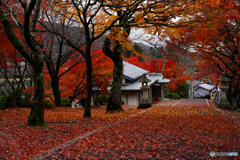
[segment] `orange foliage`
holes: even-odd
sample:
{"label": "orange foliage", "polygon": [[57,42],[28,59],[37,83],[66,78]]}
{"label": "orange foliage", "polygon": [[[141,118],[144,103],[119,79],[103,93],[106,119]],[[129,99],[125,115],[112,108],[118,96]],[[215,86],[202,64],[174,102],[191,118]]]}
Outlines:
{"label": "orange foliage", "polygon": [[[86,76],[87,69],[86,68],[86,64],[87,63],[83,62],[78,64],[65,74],[61,77],[59,82],[60,86],[61,93],[61,97],[66,98],[75,94],[81,93],[77,96],[77,98],[85,96],[87,83]],[[96,87],[100,86],[101,91],[106,92],[106,89],[109,83],[110,83],[113,66],[113,64],[111,60],[103,54],[101,50],[95,50],[92,52],[93,74],[93,79],[95,86]],[[52,94],[51,85],[50,86],[51,80],[49,75],[46,70],[44,75],[45,83],[45,92],[46,96],[53,98]],[[74,59],[69,59],[63,67],[61,67],[59,74],[62,74],[64,71],[69,69],[76,60]]]}
{"label": "orange foliage", "polygon": [[[16,50],[12,44],[9,40],[5,33],[5,32],[1,23],[0,24],[0,36],[1,34],[0,43],[0,55],[1,53],[0,59],[2,63],[1,64],[5,62],[11,62],[17,65],[19,65],[21,62],[21,57],[19,53]],[[21,37],[22,36],[19,31],[19,30],[16,25],[13,25],[13,30],[16,36],[21,40],[22,40]],[[19,19],[21,20],[23,19],[23,15],[20,11],[19,13]],[[14,2],[11,0],[10,2],[9,0],[9,5],[13,5]],[[6,64],[3,64],[8,67],[10,67]],[[16,8],[16,7],[17,6],[13,7]],[[13,20],[12,23],[14,23]],[[5,66],[0,66],[3,67]]]}
{"label": "orange foliage", "polygon": [[[187,79],[188,80],[193,78],[192,77],[185,73],[186,69],[185,67],[180,64],[178,64],[176,60],[170,59],[168,59],[166,63],[164,74],[164,78],[167,78],[171,80],[169,84],[168,83],[169,89],[172,92],[179,89],[180,85],[180,83],[185,83]],[[128,62],[133,64],[150,72],[151,73],[156,72],[156,60],[154,59],[150,59],[150,61],[145,61],[141,63],[140,62],[138,57],[137,56],[135,57],[131,55],[129,59],[125,60]],[[162,69],[163,65],[163,61],[164,60],[160,59],[158,61],[158,73],[160,73]]]}
{"label": "orange foliage", "polygon": [[97,87],[101,86],[100,87],[101,92],[105,93],[108,92],[107,89],[108,85],[109,85],[112,78],[113,63],[112,60],[103,53],[102,50],[97,50],[93,52],[95,53],[94,54],[92,58],[93,64],[93,76],[94,86]]}
{"label": "orange foliage", "polygon": [[215,67],[213,62],[202,58],[202,59],[199,60],[196,66],[197,70],[197,74],[195,76],[196,79],[199,79],[204,77],[204,78],[208,79],[212,82],[216,84],[218,84],[218,81],[216,81],[220,78],[220,74],[216,73],[217,68]]}
{"label": "orange foliage", "polygon": [[[191,49],[193,58],[198,58],[197,67],[199,73],[197,77],[203,76],[210,79],[214,82],[216,82],[221,72],[227,71],[229,77],[237,84],[237,80],[239,83],[240,65],[239,42],[240,36],[238,27],[240,23],[239,18],[240,11],[239,2],[230,0],[223,1],[219,0],[215,0],[204,3],[196,3],[196,8],[202,9],[199,14],[192,17],[193,18],[198,19],[200,14],[203,20],[190,25],[179,29],[172,29],[173,32],[177,32],[178,36],[174,36],[173,40],[176,39],[186,46],[193,48]],[[169,30],[167,34],[171,33]]]}

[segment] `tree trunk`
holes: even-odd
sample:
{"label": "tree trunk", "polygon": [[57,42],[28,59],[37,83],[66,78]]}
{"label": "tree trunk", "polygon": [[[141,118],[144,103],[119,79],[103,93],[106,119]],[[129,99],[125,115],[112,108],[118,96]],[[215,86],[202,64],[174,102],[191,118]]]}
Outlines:
{"label": "tree trunk", "polygon": [[98,99],[100,92],[99,94],[97,89],[95,94],[94,92],[92,96],[93,100],[94,106],[99,107],[100,105],[98,103]]}
{"label": "tree trunk", "polygon": [[110,110],[110,112],[119,110],[123,110],[121,106],[121,90],[123,75],[123,61],[121,55],[117,54],[118,56],[118,58],[115,57],[114,63],[113,76],[113,80],[111,86],[110,97],[109,95],[107,107],[106,109],[108,113]]}
{"label": "tree trunk", "polygon": [[121,47],[118,41],[115,42],[116,44],[113,52],[110,48],[110,43],[109,38],[106,38],[104,42],[103,50],[104,54],[112,59],[114,63],[113,76],[113,78],[110,93],[108,100],[107,109],[106,107],[107,112],[111,112],[121,110],[123,110],[121,106],[121,89],[123,77],[123,61],[121,51]]}
{"label": "tree trunk", "polygon": [[[9,85],[11,86],[12,92],[12,99],[13,97],[12,102],[12,106],[8,106],[14,108],[16,107],[16,93],[14,85],[14,79],[11,84],[10,82]],[[11,94],[11,89],[10,92]]]}
{"label": "tree trunk", "polygon": [[163,78],[164,76],[165,67],[166,63],[166,59],[164,55],[163,60],[163,67],[161,73],[162,71]]}
{"label": "tree trunk", "polygon": [[190,80],[189,89],[189,99],[193,99],[193,82],[194,81]]}
{"label": "tree trunk", "polygon": [[42,63],[36,63],[32,66],[33,68],[34,87],[34,105],[32,106],[30,114],[28,120],[28,125],[33,126],[45,126],[44,119],[44,108],[43,104],[44,96],[44,87],[43,70],[43,60]]}
{"label": "tree trunk", "polygon": [[86,104],[84,112],[84,117],[91,117],[91,102],[92,90],[93,86],[92,81],[92,63],[91,58],[90,49],[89,47],[89,51],[86,51],[86,57],[85,57],[87,68],[87,91],[86,100]]}
{"label": "tree trunk", "polygon": [[58,78],[53,78],[51,82],[51,84],[52,88],[55,101],[55,105],[56,107],[60,107],[61,105],[61,93],[59,87],[59,82]]}

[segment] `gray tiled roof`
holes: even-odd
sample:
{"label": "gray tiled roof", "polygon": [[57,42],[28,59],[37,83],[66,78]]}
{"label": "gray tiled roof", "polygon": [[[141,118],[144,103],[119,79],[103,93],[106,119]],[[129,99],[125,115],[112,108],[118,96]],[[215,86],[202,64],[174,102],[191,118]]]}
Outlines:
{"label": "gray tiled roof", "polygon": [[[139,80],[145,72],[146,74],[147,72],[147,78],[151,80],[152,81],[147,84],[150,86],[152,86],[155,82],[162,83],[168,83],[171,81],[168,79],[163,78],[162,74],[160,73],[148,73],[148,71],[131,64],[124,61],[123,63],[124,65],[123,73],[125,78],[131,81],[130,83],[126,83],[122,84],[121,90],[130,91],[139,91],[142,85],[142,84]],[[110,90],[110,87],[109,88]]]}
{"label": "gray tiled roof", "polygon": [[[201,85],[201,82],[197,80],[193,80],[195,81],[192,81],[193,87],[195,87],[199,85],[200,83]],[[190,84],[190,80],[185,81],[189,84]]]}
{"label": "gray tiled roof", "polygon": [[159,84],[160,83],[169,83],[170,81],[170,79],[163,78],[163,77],[162,73],[149,73],[148,76],[149,79],[156,78]]}
{"label": "gray tiled roof", "polygon": [[[152,81],[147,84],[150,86],[152,86],[155,82],[162,83],[168,83],[171,81],[168,79],[163,78],[162,74],[160,73],[149,73],[147,76],[147,78],[151,80]],[[126,83],[122,86],[121,90],[140,90],[140,88],[142,85],[142,83],[138,81],[140,80],[138,79],[133,82],[131,83]]]}
{"label": "gray tiled roof", "polygon": [[[141,90],[140,87],[142,87],[142,83],[140,82],[138,81],[140,80],[137,80],[131,83],[126,83],[126,84],[122,86],[121,90],[129,90],[127,91],[132,90],[138,91],[136,90]],[[148,83],[149,86],[153,85],[157,80],[156,78],[150,80],[152,81]]]}
{"label": "gray tiled roof", "polygon": [[123,64],[124,65],[123,68],[123,74],[126,79],[133,81],[140,78],[144,73],[148,73],[148,71],[138,67],[129,63],[124,61]]}
{"label": "gray tiled roof", "polygon": [[202,83],[204,84],[200,84],[199,87],[203,88],[209,91],[213,89],[215,86],[213,85]]}
{"label": "gray tiled roof", "polygon": [[194,96],[197,97],[204,97],[206,95],[210,93],[208,90],[202,88],[198,88],[198,89],[194,91]]}

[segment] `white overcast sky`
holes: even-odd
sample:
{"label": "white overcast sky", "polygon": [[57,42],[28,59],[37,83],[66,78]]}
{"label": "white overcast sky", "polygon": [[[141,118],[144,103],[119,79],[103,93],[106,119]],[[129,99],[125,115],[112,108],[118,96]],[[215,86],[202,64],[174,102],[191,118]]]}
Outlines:
{"label": "white overcast sky", "polygon": [[[157,43],[163,45],[164,45],[164,42],[160,41],[157,37],[157,36],[152,35],[148,34],[145,33],[143,29],[136,29],[138,30],[132,29],[130,33],[129,38],[134,42],[138,42],[136,43],[140,42],[146,44],[144,45],[153,46],[150,44],[155,44]],[[155,39],[152,39],[153,38]]]}

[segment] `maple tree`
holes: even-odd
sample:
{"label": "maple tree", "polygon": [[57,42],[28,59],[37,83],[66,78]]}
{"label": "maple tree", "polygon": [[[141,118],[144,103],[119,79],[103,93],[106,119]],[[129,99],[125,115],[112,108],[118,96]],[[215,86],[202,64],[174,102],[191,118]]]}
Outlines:
{"label": "maple tree", "polygon": [[[69,61],[63,66],[64,68],[60,70],[60,74],[62,74],[61,78],[59,81],[61,93],[61,96],[64,98],[69,98],[71,102],[77,97],[79,97],[79,95],[84,95],[86,90],[86,69],[85,65],[86,65],[84,61],[73,66],[72,68],[71,66],[76,63],[77,60],[78,62],[78,59],[69,59]],[[67,73],[64,72],[68,71]],[[65,73],[66,74],[63,74],[61,73]]]}
{"label": "maple tree", "polygon": [[[79,63],[79,59],[75,57],[73,57],[68,59],[68,61],[63,64],[59,71],[59,75],[61,75],[61,78],[59,80],[59,86],[61,93],[61,97],[64,98],[69,98],[71,102],[75,99],[78,98],[85,97],[86,95],[86,88],[87,84],[86,77],[86,73],[87,71],[85,61]],[[102,93],[106,92],[108,84],[110,83],[111,77],[112,64],[108,57],[107,57],[103,54],[101,50],[97,49],[92,51],[93,65],[93,73],[94,87],[101,90]],[[50,97],[54,102],[54,97],[51,96],[53,92],[52,90],[51,83],[51,78],[49,74],[48,70],[46,70],[44,75],[45,83],[45,96]],[[97,99],[97,97],[94,97],[95,102]],[[97,90],[96,93],[98,93]],[[78,62],[77,64],[75,63]],[[74,68],[73,66],[74,63]]]}
{"label": "maple tree", "polygon": [[[18,51],[29,63],[32,67],[33,71],[34,87],[34,104],[29,115],[28,122],[29,125],[38,125],[40,126],[45,125],[44,119],[43,97],[44,93],[43,72],[44,56],[40,46],[37,42],[34,32],[36,28],[37,21],[40,9],[40,5],[41,1],[33,0],[26,2],[20,0],[16,2],[14,1],[7,1],[7,2],[0,0],[1,9],[0,14],[1,22],[3,26],[5,32],[9,40],[12,44]],[[22,35],[24,40],[18,38],[16,34],[13,29],[13,25],[17,25],[17,28]],[[17,15],[23,15],[24,13],[24,18],[22,22]],[[27,44],[27,47],[24,45]]]}
{"label": "maple tree", "polygon": [[129,46],[127,38],[130,32],[131,26],[139,27],[148,26],[151,22],[155,21],[153,25],[156,25],[155,20],[151,19],[154,14],[157,15],[157,11],[151,12],[151,9],[156,9],[160,6],[156,3],[151,1],[147,6],[144,5],[144,1],[119,1],[113,2],[109,1],[111,2],[106,3],[108,8],[104,10],[106,16],[113,16],[117,15],[119,17],[118,21],[119,25],[111,29],[111,33],[105,39],[103,49],[104,53],[112,59],[114,63],[113,77],[113,81],[111,87],[110,96],[108,100],[107,111],[121,110],[121,87],[123,76],[123,65],[122,54],[123,47],[130,51],[134,51],[134,53],[139,55],[139,53],[135,50],[127,46]]}
{"label": "maple tree", "polygon": [[[6,53],[8,54],[4,54],[7,52],[0,51],[0,62],[1,74],[4,78],[11,89],[8,93],[12,92],[13,96],[12,102],[13,100],[13,106],[4,106],[7,107],[13,107],[17,106],[16,98],[17,94],[19,94],[21,89],[25,89],[24,81],[25,83],[26,78],[24,78],[26,74],[27,63],[26,65],[22,60],[22,57],[18,54],[16,50],[14,52],[14,50],[11,52]],[[2,85],[1,87],[3,87]],[[6,86],[6,83],[5,84]]]}
{"label": "maple tree", "polygon": [[[10,88],[13,94],[13,107],[16,106],[16,95],[19,91],[21,87],[25,88],[24,82],[25,80],[24,76],[26,73],[27,63],[26,65],[23,61],[23,59],[21,56],[17,51],[12,45],[5,34],[2,26],[1,25],[0,33],[2,36],[0,40],[0,68],[1,68],[0,72],[3,78],[5,79],[6,83],[3,83],[1,86],[2,87],[7,84],[11,87],[7,88],[6,86],[5,88],[7,92],[10,92],[9,88]],[[17,36],[20,37],[20,33],[18,32],[16,27],[13,28],[13,29],[16,33],[17,31]]]}
{"label": "maple tree", "polygon": [[[109,14],[106,18],[106,14],[101,14],[112,10],[109,8],[114,7],[110,4],[113,2],[109,1],[104,2],[102,1],[75,1],[73,0],[69,2],[61,1],[52,1],[50,4],[55,15],[57,13],[62,20],[66,19],[73,22],[76,27],[77,25],[84,37],[84,47],[79,49],[79,44],[73,41],[64,35],[58,32],[59,31],[54,31],[49,28],[45,25],[45,29],[46,27],[49,32],[56,34],[61,37],[64,38],[68,45],[81,54],[82,54],[85,59],[87,68],[87,91],[85,112],[84,117],[91,117],[91,105],[92,85],[93,87],[92,80],[93,80],[92,75],[92,68],[91,49],[93,42],[94,42],[101,37],[108,31],[113,27],[118,24],[119,20],[123,18],[123,16],[127,17],[128,15],[132,15],[136,10],[137,6],[144,0],[139,1],[135,1],[129,4],[125,8],[129,11],[127,11],[121,16],[116,16],[113,14]],[[136,9],[132,9],[131,6],[134,8]],[[113,3],[118,3],[117,1]]]}
{"label": "maple tree", "polygon": [[130,29],[129,23],[134,22],[134,14],[141,6],[143,2],[144,1],[106,1],[106,3],[104,9],[105,16],[114,17],[117,15],[118,19],[115,19],[119,25],[114,27],[115,28],[112,27],[111,31],[107,36],[105,39],[103,47],[103,51],[105,55],[112,59],[112,60],[114,64],[113,74],[113,78],[111,86],[110,95],[108,99],[107,110],[108,111],[112,112],[113,111],[122,110],[121,103],[121,89],[123,78],[123,45],[126,50],[132,51],[137,54],[140,54],[134,50],[129,44],[128,35],[129,37]]}
{"label": "maple tree", "polygon": [[213,62],[203,58],[198,60],[197,64],[195,64],[197,71],[197,73],[195,75],[195,79],[200,79],[204,77],[205,78],[216,84],[220,84],[219,83],[217,80],[220,78],[220,74],[217,72],[216,71],[218,70],[216,66],[215,66]]}
{"label": "maple tree", "polygon": [[[68,72],[70,73],[65,74],[60,82],[60,84],[62,92],[62,96],[66,98],[67,97],[71,97],[71,101],[77,98],[81,97],[85,97],[86,93],[86,87],[87,83],[86,78],[86,73],[87,71],[85,62],[77,65]],[[93,80],[94,88],[99,89],[103,92],[105,91],[106,93],[106,89],[109,83],[110,83],[111,75],[112,64],[109,61],[108,57],[104,56],[101,50],[96,50],[92,52],[93,64]],[[67,65],[64,67],[68,68]],[[97,98],[98,97],[94,98],[96,100]],[[72,63],[71,60],[70,63]]]}
{"label": "maple tree", "polygon": [[[46,49],[45,54],[45,60],[47,69],[51,79],[51,86],[54,97],[55,106],[61,106],[61,99],[60,80],[64,74],[66,74],[73,68],[84,61],[84,58],[73,49],[67,45],[65,40],[61,37],[51,33],[47,33],[47,31],[42,26],[39,27],[39,31],[41,27],[40,42]],[[41,17],[45,17],[47,19],[40,19],[42,25],[46,21],[47,27],[52,30],[57,31],[62,34],[74,41],[82,41],[82,34],[77,31],[76,27],[73,26],[71,21],[61,20],[57,14],[53,14],[52,10],[51,2],[47,2],[42,5],[42,13]],[[63,71],[62,67],[67,67],[68,69]],[[66,66],[64,63],[68,63]],[[66,97],[65,95],[62,97]],[[72,97],[75,98],[75,96]]]}
{"label": "maple tree", "polygon": [[[46,59],[45,57],[46,64],[48,71],[47,71],[50,76],[49,78],[51,78],[51,88],[53,92],[54,98],[55,106],[61,106],[61,96],[60,83],[64,84],[65,78],[67,76],[73,75],[75,73],[76,75],[80,73],[77,72],[83,71],[79,65],[77,64],[81,64],[84,62],[83,57],[82,57],[74,52],[72,49],[68,50],[63,53],[63,41],[58,39],[59,45],[59,51],[57,56],[55,56],[55,53],[50,51],[49,53],[45,55]],[[71,69],[71,73],[68,74],[68,71],[69,73]],[[54,59],[57,57],[57,60]],[[65,97],[66,97],[66,95],[62,96]],[[67,90],[63,90],[63,92],[65,91]],[[65,67],[64,68],[64,69],[61,68]],[[76,69],[75,70],[75,71],[72,70]],[[72,97],[75,98],[75,96]],[[53,46],[52,44],[51,47]],[[62,79],[63,77],[63,81]]]}
{"label": "maple tree", "polygon": [[[116,15],[121,17],[120,21],[118,26],[111,30],[114,38],[110,43],[108,39],[105,42],[105,51],[108,44],[108,48],[112,47],[114,50],[114,47],[122,45],[124,46],[126,41],[122,40],[125,38],[119,38],[121,37],[118,33],[118,39],[117,34],[114,34],[114,29],[121,33],[121,29],[131,29],[128,27],[144,28],[146,33],[152,34],[156,34],[158,32],[162,32],[164,33],[158,36],[164,36],[166,28],[178,28],[188,25],[201,19],[201,15],[195,14],[199,8],[195,8],[195,1],[160,1],[162,2],[156,1],[147,1],[146,3],[139,1],[134,1],[132,3],[128,1],[120,2],[117,1],[112,3],[110,10],[113,12],[107,12],[107,15]],[[120,88],[121,84],[119,79],[117,78],[116,83],[118,87],[112,91],[117,91],[120,98]],[[164,62],[162,69],[163,75],[166,62],[164,55],[162,55]],[[125,17],[125,13],[128,13],[128,7],[130,7],[132,11]],[[110,48],[108,51],[112,56],[114,52],[110,52]],[[193,15],[195,15],[194,19],[190,17]],[[177,21],[175,19],[181,18],[181,20]],[[135,4],[136,8],[130,5]],[[118,70],[122,67],[120,64]],[[116,98],[116,102],[120,99]],[[118,77],[121,75],[119,72]],[[122,25],[121,22],[125,22]],[[120,108],[119,106],[115,109]],[[126,37],[128,35],[125,33]],[[120,52],[117,54],[121,54]],[[117,83],[118,79],[119,83]],[[115,107],[117,103],[116,103],[115,103]],[[197,2],[201,3],[200,1]],[[117,39],[120,41],[115,40]],[[139,7],[136,6],[139,5]],[[120,49],[117,50],[120,51]],[[117,105],[120,106],[120,104]],[[157,69],[157,65],[156,66]]]}
{"label": "maple tree", "polygon": [[[20,100],[18,99],[21,95],[21,90],[25,88],[27,63],[23,62],[23,59],[17,51],[10,45],[8,45],[6,49],[6,46],[1,46],[0,57],[0,66],[1,70],[0,71],[1,75],[5,80],[6,81],[1,84],[1,87],[5,87],[5,93],[3,89],[2,91],[3,91],[2,95],[4,95],[2,99],[3,103],[2,109],[11,107],[15,107],[19,105],[19,102],[17,105],[17,100]],[[0,41],[1,41],[8,38],[4,35]],[[12,94],[12,98],[7,100],[7,97],[11,97]],[[12,102],[6,102],[10,100]],[[8,104],[10,106],[5,106]]]}
{"label": "maple tree", "polygon": [[[83,60],[80,64],[79,59],[71,58],[70,58],[59,68],[58,73],[59,78],[58,80],[59,86],[59,91],[61,94],[61,98],[69,98],[71,102],[80,95],[82,96],[85,94],[86,88],[86,70],[85,63]],[[53,81],[48,69],[44,71],[45,87],[45,97],[49,97],[52,101],[56,101],[54,96],[53,98],[52,95],[53,95],[52,82]]]}
{"label": "maple tree", "polygon": [[95,50],[93,57],[93,84],[95,88],[94,91],[93,97],[94,105],[97,106],[98,106],[98,97],[100,93],[104,93],[104,94],[108,93],[108,89],[107,88],[110,83],[112,79],[112,76],[113,64],[110,58],[105,55],[102,50],[97,50],[96,52]]}
{"label": "maple tree", "polygon": [[[165,40],[166,46],[159,48],[159,51],[163,57],[160,63],[160,68],[162,72],[165,77],[170,79],[171,80],[169,84],[168,84],[170,93],[171,92],[175,91],[179,91],[181,84],[183,84],[188,80],[193,80],[194,76],[195,75],[190,75],[189,72],[191,72],[192,66],[192,60],[188,52],[188,48],[183,44],[179,41],[177,41]],[[171,37],[171,36],[172,35],[168,36]]]}
{"label": "maple tree", "polygon": [[[197,57],[201,62],[199,62],[200,66],[205,61],[205,69],[207,66],[211,67],[212,72],[219,75],[222,71],[227,71],[227,76],[232,80],[229,87],[230,87],[228,97],[233,106],[235,100],[239,95],[239,86],[240,82],[239,69],[239,20],[239,6],[238,2],[228,0],[226,1],[217,1],[215,2],[198,4],[198,8],[199,7],[211,8],[199,11],[198,13],[202,15],[202,21],[184,28],[181,30],[177,31],[178,35],[178,40],[180,38],[182,42],[189,46],[192,50],[193,57]],[[208,67],[208,69],[203,71],[203,72],[211,74]],[[214,82],[218,76],[211,76],[215,78]]]}
{"label": "maple tree", "polygon": [[[68,37],[64,35],[57,31],[54,31],[49,28],[45,25],[45,27],[48,31],[57,35],[61,37],[65,40],[67,44],[83,56],[85,60],[87,68],[87,72],[86,74],[87,80],[87,84],[86,105],[85,110],[84,117],[91,117],[91,100],[93,84],[93,79],[92,75],[93,69],[91,54],[91,49],[93,42],[94,42],[102,36],[108,29],[104,30],[100,33],[96,35],[96,30],[97,22],[95,17],[100,11],[103,5],[103,2],[99,1],[75,1],[73,0],[69,2],[63,1],[54,1],[50,2],[51,10],[55,14],[59,16],[62,20],[67,19],[68,21],[72,21],[75,26],[79,26],[77,28],[80,32],[78,33],[83,33],[84,41],[83,40],[84,46],[79,48],[79,42],[76,43]],[[83,43],[81,42],[80,42],[81,45]],[[110,24],[111,25],[115,23]]]}
{"label": "maple tree", "polygon": [[[87,97],[86,114],[83,116],[90,116],[90,99],[92,92],[92,62],[90,54],[91,47],[92,43],[101,37],[110,30],[113,32],[119,31],[131,27],[143,27],[145,28],[151,26],[170,26],[174,27],[178,25],[182,25],[183,21],[181,24],[171,23],[171,19],[185,13],[188,13],[191,8],[185,6],[190,6],[194,4],[194,2],[180,1],[173,1],[157,3],[154,1],[150,1],[146,3],[144,0],[126,1],[83,1],[73,1],[52,1],[48,6],[52,6],[51,11],[52,11],[59,16],[61,20],[66,20],[74,22],[74,26],[79,26],[80,31],[83,32],[84,42],[84,48],[79,48],[79,44],[76,43],[66,36],[62,34],[57,31],[54,31],[45,26],[49,32],[56,34],[64,39],[67,43],[70,46],[78,52],[82,54],[86,61],[87,69]],[[126,34],[121,32],[116,38],[120,45],[127,44],[125,38]],[[115,43],[113,39],[109,38],[112,42],[109,43]],[[149,33],[153,31],[153,29],[149,29]],[[119,103],[120,103],[119,98],[117,98]],[[117,93],[118,97],[121,96]]]}

